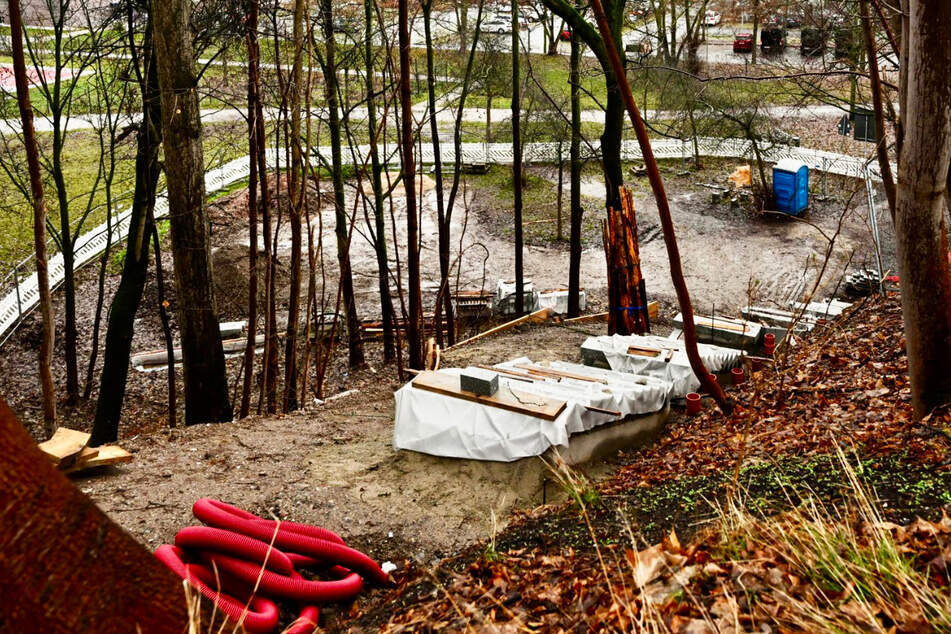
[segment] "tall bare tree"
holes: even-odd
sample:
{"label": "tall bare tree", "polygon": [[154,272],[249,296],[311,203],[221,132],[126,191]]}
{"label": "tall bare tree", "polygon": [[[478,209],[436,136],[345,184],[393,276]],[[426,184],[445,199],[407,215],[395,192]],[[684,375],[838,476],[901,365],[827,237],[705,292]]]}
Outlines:
{"label": "tall bare tree", "polygon": [[525,311],[524,296],[523,240],[523,223],[522,219],[523,203],[523,179],[521,129],[521,90],[519,9],[518,0],[511,0],[512,56],[512,98],[511,102],[513,147],[514,230],[515,266],[515,310],[519,315]]}
{"label": "tall bare tree", "polygon": [[162,121],[157,69],[155,62],[152,17],[148,16],[144,33],[140,36],[134,31],[132,6],[127,4],[128,30],[127,37],[130,43],[131,66],[137,82],[142,101],[142,116],[136,133],[135,181],[125,257],[120,281],[110,307],[105,344],[104,359],[91,442],[94,446],[116,441],[125,393],[136,316],[145,286],[149,260],[149,241],[153,228],[153,212],[157,185],[160,173],[159,154],[162,137]]}
{"label": "tall bare tree", "polygon": [[350,221],[346,212],[342,157],[342,129],[339,110],[339,91],[337,75],[338,71],[336,44],[334,40],[332,0],[321,0],[321,15],[325,45],[323,70],[332,152],[332,163],[331,167],[334,193],[335,229],[337,244],[337,256],[340,275],[341,292],[347,329],[349,363],[351,367],[360,367],[365,361],[362,343],[361,326],[356,305],[350,256]]}
{"label": "tall bare tree", "polygon": [[951,28],[951,4],[943,0],[906,0],[903,4],[902,55],[901,64],[903,95],[900,114],[904,124],[904,136],[899,155],[898,180],[896,195],[895,225],[907,356],[912,389],[912,400],[916,417],[922,418],[935,408],[951,401],[951,275],[949,271],[944,198],[951,161],[951,49],[946,40]]}
{"label": "tall bare tree", "polygon": [[54,319],[49,281],[48,262],[46,244],[46,231],[47,213],[40,162],[33,121],[33,110],[30,98],[30,88],[26,67],[23,44],[23,27],[20,0],[9,0],[8,5],[16,91],[29,174],[33,213],[34,245],[42,324],[43,328],[39,356],[39,373],[43,397],[44,424],[47,437],[53,434],[56,418],[56,398],[51,369],[54,335]]}
{"label": "tall bare tree", "polygon": [[423,369],[423,345],[421,333],[422,313],[418,216],[416,192],[416,168],[414,154],[414,123],[412,109],[411,72],[410,53],[411,41],[409,27],[409,13],[408,0],[398,0],[399,79],[399,92],[401,109],[401,122],[400,139],[402,168],[406,205],[407,227],[407,252],[409,299],[409,313],[407,317],[407,335],[409,351],[409,366],[414,369]]}
{"label": "tall bare tree", "polygon": [[204,180],[204,163],[198,89],[190,21],[192,5],[191,0],[153,0],[152,7],[155,30],[156,55],[162,107],[166,172],[168,185],[169,212],[181,334],[185,392],[185,424],[218,422],[231,420],[233,416],[229,395],[218,318],[215,303]]}

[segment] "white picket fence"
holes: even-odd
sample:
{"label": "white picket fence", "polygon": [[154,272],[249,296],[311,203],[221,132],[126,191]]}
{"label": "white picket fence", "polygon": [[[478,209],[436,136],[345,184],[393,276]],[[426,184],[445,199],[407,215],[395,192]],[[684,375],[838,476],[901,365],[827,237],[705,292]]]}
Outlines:
{"label": "white picket fence", "polygon": [[[14,287],[0,302],[0,345],[6,341],[20,321],[39,304],[39,292],[35,270],[24,277],[24,270],[34,268],[29,258],[7,275]],[[853,156],[793,146],[765,144],[761,149],[765,159],[772,162],[785,158],[799,159],[818,171],[864,179],[869,166],[866,160]],[[205,182],[207,194],[215,193],[249,177],[249,160],[246,156],[228,162],[206,173]],[[467,143],[462,145],[462,162],[469,163],[506,164],[512,162],[513,152],[511,143]],[[109,240],[109,224],[104,223],[79,238],[76,243],[74,266],[77,270],[92,261],[104,251]],[[748,140],[729,138],[703,138],[698,140],[699,155],[710,157],[752,157],[752,147]],[[666,159],[688,158],[694,155],[693,142],[674,139],[661,139],[652,141],[655,157]],[[535,143],[524,146],[524,162],[553,162],[559,160],[559,147],[563,154],[567,152],[566,146],[555,143]],[[131,208],[113,218],[111,241],[113,245],[123,242],[128,232]],[[65,272],[62,254],[56,254],[49,261],[50,286],[55,288],[64,282]],[[345,153],[343,159],[346,164],[364,163],[369,153],[369,145],[360,145]],[[622,158],[628,162],[643,158],[636,141],[625,141],[622,145]],[[455,153],[451,143],[443,143],[440,147],[440,155],[445,163],[455,162]],[[329,163],[332,149],[328,146],[312,148],[314,158]],[[420,161],[425,164],[433,162],[434,152],[431,144],[422,144]],[[167,200],[163,192],[156,201],[156,218],[167,214]],[[598,143],[581,148],[586,158],[595,158],[598,152]],[[270,150],[267,165],[275,166],[276,152]],[[396,154],[387,160],[393,167],[398,167],[400,158]]]}

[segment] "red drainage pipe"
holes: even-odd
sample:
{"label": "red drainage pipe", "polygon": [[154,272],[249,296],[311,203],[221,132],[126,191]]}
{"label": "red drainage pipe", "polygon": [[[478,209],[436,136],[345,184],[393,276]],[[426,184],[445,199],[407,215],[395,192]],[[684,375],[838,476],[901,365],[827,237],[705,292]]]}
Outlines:
{"label": "red drainage pipe", "polygon": [[[285,631],[291,634],[310,634],[317,626],[319,608],[313,603],[350,601],[362,590],[365,580],[388,586],[393,582],[374,560],[357,550],[347,547],[341,537],[329,530],[304,524],[266,520],[223,502],[206,498],[198,500],[192,509],[196,517],[210,526],[186,527],[177,534],[175,546],[165,545],[156,550],[155,556],[180,577],[189,581],[206,598],[213,601],[230,620],[243,623],[246,630],[253,633],[273,631],[277,627],[278,611],[273,599],[286,599],[302,603],[303,607],[297,620]],[[331,581],[307,580],[296,571],[305,567],[335,579]]]}

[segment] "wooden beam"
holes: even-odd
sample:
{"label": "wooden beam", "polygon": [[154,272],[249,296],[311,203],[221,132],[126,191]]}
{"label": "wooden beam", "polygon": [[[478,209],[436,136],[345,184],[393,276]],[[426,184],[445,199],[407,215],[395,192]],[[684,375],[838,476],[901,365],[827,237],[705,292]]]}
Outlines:
{"label": "wooden beam", "polygon": [[509,330],[517,326],[530,323],[543,323],[549,320],[554,313],[553,309],[549,308],[544,308],[496,327],[476,335],[472,337],[443,350],[444,353],[450,351],[492,335]]}
{"label": "wooden beam", "polygon": [[491,396],[484,396],[461,390],[458,377],[444,373],[426,371],[420,373],[412,382],[412,387],[451,397],[469,401],[550,421],[554,421],[566,407],[567,402],[541,395],[513,391],[510,386]]}

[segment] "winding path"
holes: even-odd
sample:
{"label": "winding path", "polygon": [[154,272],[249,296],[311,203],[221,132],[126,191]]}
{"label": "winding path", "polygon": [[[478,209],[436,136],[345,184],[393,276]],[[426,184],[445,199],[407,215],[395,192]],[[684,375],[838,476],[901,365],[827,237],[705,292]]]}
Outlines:
{"label": "winding path", "polygon": [[[864,179],[869,172],[875,178],[876,172],[860,157],[800,147],[776,145],[762,150],[765,160],[772,162],[785,158],[799,159],[817,170],[832,174]],[[13,289],[0,300],[0,345],[6,341],[23,318],[38,306],[39,296],[36,272],[31,272],[21,279],[23,272],[19,267],[8,276],[13,278]],[[205,174],[206,194],[214,194],[248,177],[248,156],[227,162]],[[512,145],[504,143],[469,143],[462,146],[462,161],[467,163],[509,164],[512,160]],[[90,263],[105,250],[110,237],[109,223],[104,223],[77,239],[75,253],[75,269]],[[750,142],[742,139],[701,138],[699,142],[699,154],[710,157],[746,157],[752,154]],[[690,157],[694,154],[692,143],[671,139],[652,140],[653,149],[657,158],[671,159]],[[524,147],[524,162],[552,162],[557,160],[559,149],[558,143],[534,143]],[[111,244],[121,243],[127,235],[132,208],[122,211],[112,222]],[[63,282],[65,272],[62,254],[57,254],[49,260],[50,287],[55,288]],[[362,163],[369,152],[369,145],[355,146],[343,156],[345,164]],[[636,140],[622,143],[622,157],[626,162],[643,158]],[[162,217],[168,212],[167,200],[163,192],[156,202],[156,217]],[[315,159],[330,161],[330,146],[312,148]],[[421,163],[433,163],[432,144],[422,144]],[[455,161],[453,148],[442,144],[441,158],[446,163]],[[590,159],[597,152],[598,144],[594,143],[581,151]],[[274,165],[277,157],[271,149],[267,164]],[[398,166],[398,157],[392,157],[389,164]]]}

